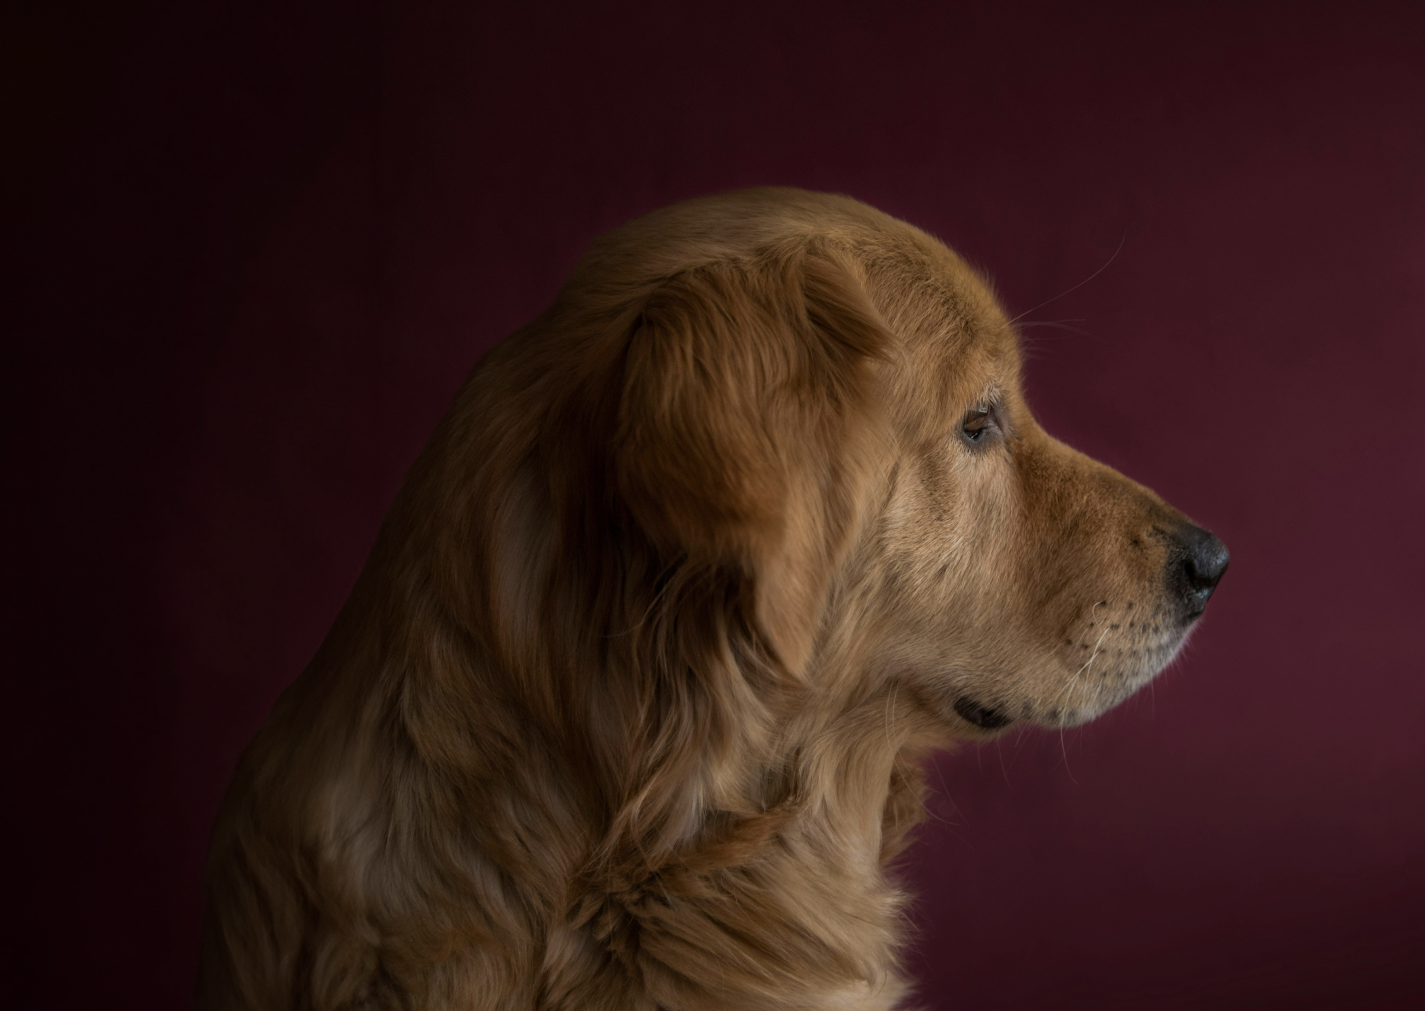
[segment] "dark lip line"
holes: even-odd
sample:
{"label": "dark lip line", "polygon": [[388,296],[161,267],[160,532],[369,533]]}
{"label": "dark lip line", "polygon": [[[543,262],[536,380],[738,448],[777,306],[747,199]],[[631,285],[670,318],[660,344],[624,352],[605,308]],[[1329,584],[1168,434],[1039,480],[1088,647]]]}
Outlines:
{"label": "dark lip line", "polygon": [[[1130,694],[1156,677],[1177,658],[1182,647],[1197,623],[1195,619],[1187,623],[1178,634],[1161,632],[1153,638],[1142,643],[1143,652],[1155,654],[1154,661],[1124,680],[1131,685]],[[953,711],[967,722],[982,729],[992,731],[1003,729],[1016,721],[1016,717],[1007,714],[1001,710],[981,704],[968,696],[958,696],[952,704]],[[1024,717],[1033,722],[1037,720],[1037,714],[1026,713]]]}
{"label": "dark lip line", "polygon": [[967,697],[962,696],[953,703],[954,711],[969,723],[988,730],[997,730],[1009,725],[1013,721],[1012,717],[992,708],[984,706]]}

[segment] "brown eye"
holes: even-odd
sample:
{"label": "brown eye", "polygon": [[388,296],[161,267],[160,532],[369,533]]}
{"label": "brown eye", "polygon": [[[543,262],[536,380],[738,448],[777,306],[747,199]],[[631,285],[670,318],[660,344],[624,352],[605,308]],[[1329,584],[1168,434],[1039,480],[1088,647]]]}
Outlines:
{"label": "brown eye", "polygon": [[986,440],[988,436],[999,429],[992,406],[972,409],[966,416],[962,424],[962,434],[969,442],[978,444]]}

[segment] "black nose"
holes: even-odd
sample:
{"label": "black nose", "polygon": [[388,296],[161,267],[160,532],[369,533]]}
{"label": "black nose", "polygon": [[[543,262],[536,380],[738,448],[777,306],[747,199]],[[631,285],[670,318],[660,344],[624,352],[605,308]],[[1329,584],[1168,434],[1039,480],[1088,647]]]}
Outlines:
{"label": "black nose", "polygon": [[1198,617],[1204,610],[1211,595],[1228,567],[1230,555],[1224,543],[1208,531],[1186,522],[1173,533],[1176,548],[1168,563],[1169,589],[1181,600],[1189,619]]}

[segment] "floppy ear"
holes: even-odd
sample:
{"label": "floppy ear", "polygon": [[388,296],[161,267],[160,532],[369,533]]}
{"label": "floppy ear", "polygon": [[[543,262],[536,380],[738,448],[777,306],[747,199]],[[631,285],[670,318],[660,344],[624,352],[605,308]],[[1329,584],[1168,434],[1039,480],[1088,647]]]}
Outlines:
{"label": "floppy ear", "polygon": [[886,332],[859,281],[837,252],[814,245],[770,254],[756,261],[714,263],[683,272],[663,282],[645,303],[628,346],[613,461],[617,493],[666,562],[725,573],[742,582],[735,596],[782,668],[799,676],[811,653],[832,574],[846,547],[873,454],[875,360],[886,346]]}

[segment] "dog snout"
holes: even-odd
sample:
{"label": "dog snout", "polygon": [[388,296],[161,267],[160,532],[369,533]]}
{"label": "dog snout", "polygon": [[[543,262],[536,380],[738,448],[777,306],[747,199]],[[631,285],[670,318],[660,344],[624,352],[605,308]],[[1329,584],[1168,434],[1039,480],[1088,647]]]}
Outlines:
{"label": "dog snout", "polygon": [[1220,539],[1208,531],[1190,523],[1183,523],[1171,534],[1176,546],[1168,562],[1169,589],[1182,606],[1185,617],[1190,621],[1203,613],[1208,601],[1229,565],[1230,557],[1227,547]]}

